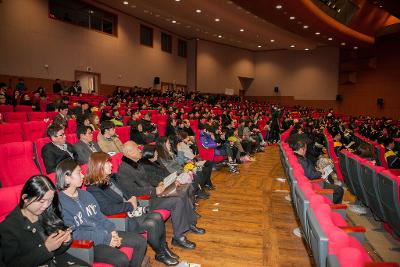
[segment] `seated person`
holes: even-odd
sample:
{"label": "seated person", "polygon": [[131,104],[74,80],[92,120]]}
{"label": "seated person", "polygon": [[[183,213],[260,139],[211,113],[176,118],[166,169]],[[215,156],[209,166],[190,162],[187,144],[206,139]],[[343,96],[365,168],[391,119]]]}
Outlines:
{"label": "seated person", "polygon": [[77,156],[76,160],[80,165],[87,164],[90,155],[95,152],[99,152],[102,151],[98,144],[96,144],[98,143],[93,141],[93,132],[91,127],[89,126],[85,126],[81,125],[83,126],[78,126],[76,133],[79,140],[79,141],[74,144],[73,146]]}
{"label": "seated person", "polygon": [[121,117],[118,109],[114,109],[113,111],[112,109],[112,117],[111,121],[113,122],[115,126],[120,127],[124,126],[123,124],[123,120],[122,115]]}
{"label": "seated person", "polygon": [[48,174],[54,172],[58,163],[66,159],[75,159],[77,156],[75,151],[73,147],[70,143],[66,142],[66,137],[65,132],[63,126],[56,124],[51,124],[47,129],[47,134],[50,138],[51,142],[47,144],[43,147],[41,152],[46,171]]}
{"label": "seated person", "polygon": [[172,245],[188,249],[193,249],[197,246],[195,243],[188,240],[184,235],[185,232],[190,231],[197,234],[204,234],[205,230],[196,226],[197,219],[192,204],[186,194],[178,197],[173,196],[167,197],[158,197],[166,189],[162,182],[156,186],[152,186],[149,182],[150,178],[142,166],[138,163],[142,156],[137,144],[132,141],[129,141],[124,144],[122,162],[118,170],[119,181],[121,185],[130,195],[135,196],[148,195],[151,197],[150,202],[150,210],[161,209],[166,209],[171,212],[173,232]]}
{"label": "seated person", "polygon": [[362,158],[366,159],[374,164],[376,164],[376,163],[373,152],[370,147],[370,146],[364,143],[361,143],[358,147],[355,152],[355,154]]}
{"label": "seated person", "polygon": [[214,148],[215,150],[215,155],[227,156],[228,157],[228,161],[229,171],[233,173],[237,173],[239,172],[233,159],[234,153],[233,155],[232,147],[229,142],[223,143],[216,143],[215,138],[212,132],[213,131],[211,126],[207,125],[206,125],[204,129],[200,133],[200,141],[202,146],[206,148]]}
{"label": "seated person", "polygon": [[400,159],[396,152],[394,150],[395,145],[394,140],[393,138],[388,138],[384,140],[385,152],[384,157],[388,164],[388,167],[391,169],[396,169],[400,168]]}
{"label": "seated person", "polygon": [[70,119],[69,115],[68,114],[69,110],[68,109],[68,105],[63,103],[60,103],[58,107],[58,110],[59,112],[53,120],[52,124],[57,124],[61,125],[66,129],[68,125],[68,119]]}
{"label": "seated person", "polygon": [[142,145],[146,144],[143,134],[143,130],[142,126],[140,122],[140,118],[141,114],[138,110],[133,110],[132,113],[131,118],[127,121],[127,125],[130,126],[131,126],[130,135],[130,140],[132,140],[138,144]]}
{"label": "seated person", "polygon": [[145,145],[142,150],[142,157],[140,161],[140,165],[143,166],[144,169],[148,175],[149,176],[146,176],[150,178],[149,182],[152,186],[156,186],[161,182],[162,182],[164,178],[168,176],[170,173],[166,168],[157,161],[158,157],[158,153],[157,153],[155,145]]}
{"label": "seated person", "polygon": [[[295,155],[296,155],[299,162],[303,168],[305,176],[310,180],[318,179],[321,178],[322,174],[321,172],[317,171],[312,161],[308,159],[305,155],[307,150],[307,144],[305,140],[298,140],[297,142],[291,145]],[[337,185],[328,183],[326,180],[323,185],[325,189],[334,189],[333,198],[333,204],[340,204],[342,201],[344,192],[343,188]]]}
{"label": "seated person", "polygon": [[[57,186],[61,212],[64,221],[66,225],[74,229],[73,234],[73,239],[90,240],[94,241],[94,261],[107,263],[116,266],[124,266],[137,267],[141,266],[143,260],[147,245],[144,237],[136,233],[115,230],[115,225],[104,216],[99,207],[99,205],[93,196],[88,192],[80,189],[83,181],[83,175],[80,167],[74,160],[70,159],[64,161],[57,165],[56,174]],[[127,255],[119,250],[118,247],[128,247],[133,248],[132,257],[130,261]]]}
{"label": "seated person", "polygon": [[98,144],[102,151],[107,153],[112,152],[116,153],[121,152],[122,152],[122,143],[118,137],[115,132],[115,126],[113,122],[109,120],[102,122],[100,128],[101,134],[100,132],[97,138],[98,142]]}
{"label": "seated person", "polygon": [[334,151],[337,156],[338,154],[341,150],[347,148],[342,144],[341,140],[342,136],[340,131],[334,131],[332,134],[333,139],[334,143]]}
{"label": "seated person", "polygon": [[57,215],[55,211],[58,205],[54,197],[56,189],[54,185],[48,177],[40,175],[36,175],[29,178],[23,187],[20,197],[18,206],[14,208],[6,218],[0,225],[1,245],[1,252],[2,256],[0,263],[4,261],[5,266],[56,266],[55,262],[60,266],[89,266],[88,264],[66,253],[72,241],[71,235],[71,231]]}
{"label": "seated person", "polygon": [[158,132],[156,124],[152,123],[151,120],[151,113],[149,112],[147,112],[141,120],[142,130],[143,137],[146,142],[147,143],[151,143],[155,141],[158,137]]}
{"label": "seated person", "polygon": [[[136,197],[129,194],[119,182],[119,178],[117,174],[112,174],[111,157],[107,154],[103,152],[92,153],[89,159],[88,167],[85,178],[85,182],[87,186],[87,191],[91,193],[100,205],[100,210],[106,215],[111,215],[126,212],[131,212],[138,209],[138,205]],[[166,240],[166,232],[164,222],[160,214],[155,212],[145,213],[138,217],[129,216],[128,223],[128,231],[138,233],[148,232],[148,237],[147,241],[156,253],[155,259],[167,265],[174,265],[178,264],[178,256],[169,249]]]}

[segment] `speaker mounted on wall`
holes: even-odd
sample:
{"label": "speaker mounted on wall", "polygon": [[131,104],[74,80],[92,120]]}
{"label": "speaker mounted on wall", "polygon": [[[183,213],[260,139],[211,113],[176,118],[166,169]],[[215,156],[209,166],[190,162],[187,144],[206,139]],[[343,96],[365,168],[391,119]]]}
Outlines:
{"label": "speaker mounted on wall", "polygon": [[384,104],[384,99],[382,98],[377,98],[377,104],[381,109]]}

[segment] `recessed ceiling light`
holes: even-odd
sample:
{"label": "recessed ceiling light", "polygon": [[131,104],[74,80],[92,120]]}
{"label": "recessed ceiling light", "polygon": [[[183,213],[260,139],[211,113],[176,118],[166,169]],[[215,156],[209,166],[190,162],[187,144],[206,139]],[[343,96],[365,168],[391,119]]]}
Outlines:
{"label": "recessed ceiling light", "polygon": [[293,48],[296,46],[294,45],[289,46],[292,48]]}
{"label": "recessed ceiling light", "polygon": [[281,5],[276,5],[276,9],[280,9],[284,6]]}
{"label": "recessed ceiling light", "polygon": [[198,10],[197,8],[196,13],[201,13],[203,11],[199,9]]}
{"label": "recessed ceiling light", "polygon": [[123,3],[124,5],[128,5],[130,3],[128,1],[124,1]]}
{"label": "recessed ceiling light", "polygon": [[355,45],[354,50],[357,50],[359,48],[356,46]]}
{"label": "recessed ceiling light", "polygon": [[320,35],[320,32],[315,32],[315,35]]}
{"label": "recessed ceiling light", "polygon": [[241,30],[240,28],[240,32],[244,32],[244,31],[243,27]]}
{"label": "recessed ceiling light", "polygon": [[131,5],[131,8],[136,8],[136,5]]}
{"label": "recessed ceiling light", "polygon": [[176,23],[176,21],[174,20],[170,21],[173,23]]}
{"label": "recessed ceiling light", "polygon": [[344,42],[342,42],[341,45],[344,46],[347,44]]}
{"label": "recessed ceiling light", "polygon": [[290,16],[290,20],[294,20],[296,18],[294,16]]}
{"label": "recessed ceiling light", "polygon": [[305,51],[308,51],[309,49],[310,48],[305,48]]}
{"label": "recessed ceiling light", "polygon": [[180,2],[180,0],[175,0],[176,2]]}
{"label": "recessed ceiling light", "polygon": [[219,22],[221,20],[218,18],[213,19],[216,21],[214,22]]}
{"label": "recessed ceiling light", "polygon": [[275,42],[275,40],[273,39],[271,39],[270,42]]}
{"label": "recessed ceiling light", "polygon": [[307,25],[303,25],[304,30],[305,29],[309,28],[309,26]]}
{"label": "recessed ceiling light", "polygon": [[260,48],[263,46],[259,45],[256,47]]}
{"label": "recessed ceiling light", "polygon": [[90,10],[89,13],[92,14],[95,12],[92,10]]}
{"label": "recessed ceiling light", "polygon": [[331,37],[329,37],[328,40],[331,41],[334,39]]}
{"label": "recessed ceiling light", "polygon": [[222,38],[222,35],[218,35],[218,38]]}

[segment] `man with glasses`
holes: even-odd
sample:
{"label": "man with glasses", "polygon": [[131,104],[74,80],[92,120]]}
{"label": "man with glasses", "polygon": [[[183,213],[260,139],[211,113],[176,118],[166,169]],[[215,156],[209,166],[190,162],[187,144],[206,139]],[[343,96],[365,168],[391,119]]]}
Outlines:
{"label": "man with glasses", "polygon": [[95,152],[99,152],[102,151],[98,144],[96,144],[98,143],[93,141],[93,134],[91,126],[87,126],[82,125],[77,128],[76,132],[77,138],[78,136],[79,141],[73,145],[74,148],[76,152],[77,156],[76,160],[80,165],[87,164],[88,161],[91,154]]}
{"label": "man with glasses", "polygon": [[47,129],[47,134],[51,140],[51,142],[47,144],[43,147],[41,152],[47,174],[54,172],[58,163],[66,159],[76,159],[77,157],[76,153],[73,147],[70,143],[66,142],[66,137],[64,127],[60,125],[56,124],[51,124]]}

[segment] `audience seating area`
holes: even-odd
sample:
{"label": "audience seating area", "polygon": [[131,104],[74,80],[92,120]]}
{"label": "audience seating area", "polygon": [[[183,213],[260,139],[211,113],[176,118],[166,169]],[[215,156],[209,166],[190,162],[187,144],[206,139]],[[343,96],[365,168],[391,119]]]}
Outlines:
{"label": "audience seating area", "polygon": [[[373,263],[371,258],[363,247],[365,241],[364,236],[365,228],[361,226],[351,226],[347,224],[345,212],[346,205],[340,204],[332,204],[332,197],[333,191],[329,189],[322,189],[318,183],[321,180],[308,180],[305,176],[302,168],[292,150],[285,141],[289,137],[290,129],[281,135],[280,156],[290,187],[293,204],[298,215],[304,239],[311,250],[317,266],[321,267],[348,266],[354,267],[363,266],[382,266],[381,263]],[[392,196],[394,193],[393,187],[388,186],[387,188],[382,187],[378,190]],[[397,193],[392,197],[384,200],[396,200],[396,206],[398,207],[399,200],[398,195],[399,187],[397,187]],[[390,224],[397,224],[399,220],[391,210],[391,219],[395,219]],[[397,263],[384,263],[384,266],[397,266]],[[344,173],[344,181],[349,180],[347,173]],[[398,181],[399,177],[389,177]],[[393,180],[388,180],[392,182],[393,186],[396,184]],[[389,188],[392,188],[392,192],[389,192]],[[389,208],[393,209],[393,205]]]}

